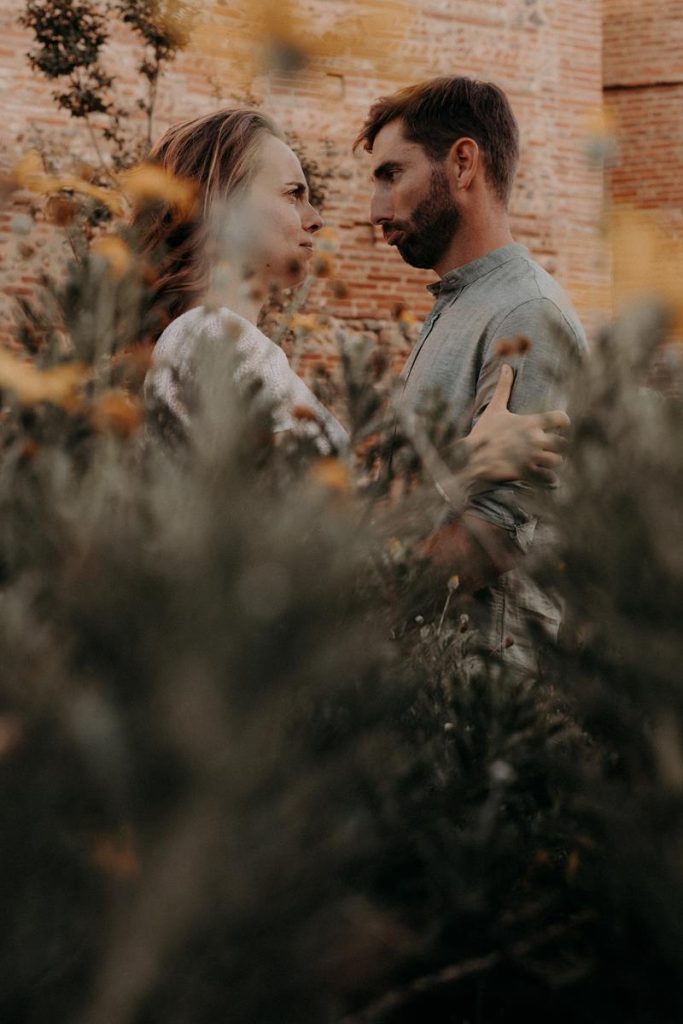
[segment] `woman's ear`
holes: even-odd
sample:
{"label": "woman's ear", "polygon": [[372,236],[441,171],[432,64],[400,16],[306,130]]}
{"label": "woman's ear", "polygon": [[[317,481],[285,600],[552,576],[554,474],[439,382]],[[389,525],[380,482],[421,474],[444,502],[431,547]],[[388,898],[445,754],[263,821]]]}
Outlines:
{"label": "woman's ear", "polygon": [[480,152],[478,144],[474,139],[467,137],[462,137],[452,145],[447,158],[452,179],[457,189],[464,190],[470,187],[475,177],[480,161]]}

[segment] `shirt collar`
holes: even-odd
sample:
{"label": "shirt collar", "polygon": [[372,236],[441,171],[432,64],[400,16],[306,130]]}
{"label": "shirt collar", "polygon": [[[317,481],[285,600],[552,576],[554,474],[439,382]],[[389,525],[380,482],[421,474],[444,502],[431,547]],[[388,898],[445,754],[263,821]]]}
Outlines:
{"label": "shirt collar", "polygon": [[471,262],[455,269],[446,274],[438,281],[426,286],[435,298],[460,289],[479,279],[510,260],[521,256],[528,257],[528,251],[525,246],[520,243],[511,243],[511,244],[498,248]]}

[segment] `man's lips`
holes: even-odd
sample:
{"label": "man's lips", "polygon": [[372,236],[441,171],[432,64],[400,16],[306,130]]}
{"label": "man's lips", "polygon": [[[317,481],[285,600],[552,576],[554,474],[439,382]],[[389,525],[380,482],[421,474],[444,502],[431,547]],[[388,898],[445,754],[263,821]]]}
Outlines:
{"label": "man's lips", "polygon": [[385,238],[386,242],[390,245],[396,245],[400,241],[404,234],[404,232],[400,230],[393,230],[385,233]]}

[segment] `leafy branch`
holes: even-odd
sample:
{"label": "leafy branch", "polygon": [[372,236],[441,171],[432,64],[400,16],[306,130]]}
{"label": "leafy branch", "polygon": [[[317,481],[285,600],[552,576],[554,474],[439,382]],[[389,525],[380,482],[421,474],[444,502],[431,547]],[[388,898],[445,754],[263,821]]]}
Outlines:
{"label": "leafy branch", "polygon": [[34,0],[27,0],[18,22],[33,33],[35,44],[27,56],[31,67],[59,86],[52,95],[58,106],[68,111],[71,116],[85,121],[102,167],[107,170],[91,118],[93,114],[102,116],[107,120],[101,134],[111,147],[111,158],[115,167],[121,168],[137,161],[144,140],[130,142],[124,126],[131,111],[118,101],[115,91],[116,77],[109,73],[103,61],[103,51],[110,38],[111,14],[115,15],[139,37],[144,48],[138,70],[147,83],[147,96],[137,101],[137,107],[146,114],[145,146],[151,145],[159,81],[166,67],[188,43],[192,19],[190,6],[175,0]]}

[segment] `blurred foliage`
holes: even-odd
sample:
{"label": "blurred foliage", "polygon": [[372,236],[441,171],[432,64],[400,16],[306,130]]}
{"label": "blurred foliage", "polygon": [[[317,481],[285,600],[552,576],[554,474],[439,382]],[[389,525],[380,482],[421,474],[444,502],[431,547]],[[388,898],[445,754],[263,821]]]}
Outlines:
{"label": "blurred foliage", "polygon": [[[336,400],[351,431],[352,453],[321,459],[305,431],[275,436],[258,379],[247,394],[235,390],[232,349],[208,350],[189,432],[140,399],[158,316],[149,297],[155,267],[139,265],[131,233],[109,234],[91,247],[90,212],[105,208],[97,176],[68,189],[32,158],[18,168],[15,184],[49,196],[50,218],[68,233],[77,259],[63,283],[23,309],[24,355],[0,354],[0,442],[0,799],[5,822],[0,867],[4,916],[0,952],[0,1018],[33,1024],[213,1024],[228,1017],[237,1024],[416,1024],[423,1021],[675,1022],[683,1015],[683,719],[681,607],[683,564],[680,362],[661,348],[668,327],[661,308],[639,306],[603,334],[574,391],[572,443],[561,488],[528,501],[555,524],[553,550],[528,565],[565,603],[565,625],[540,678],[522,678],[477,644],[464,595],[420,561],[418,544],[444,511],[430,475],[430,452],[445,458],[457,484],[462,457],[436,402],[424,437],[396,427],[387,359],[368,340],[337,333],[343,377]],[[100,58],[108,30],[95,5],[28,3],[38,71],[71,81],[63,96],[76,116],[117,115]],[[145,42],[149,88],[181,42],[153,28],[158,5],[118,4],[120,17],[133,10]],[[322,325],[295,301],[274,331],[292,339],[293,358]],[[170,186],[145,170],[119,189],[134,202],[154,202]],[[334,283],[334,255],[323,247],[314,273]],[[654,358],[662,395],[646,389]],[[72,46],[54,48],[57,28]],[[74,196],[91,205],[83,218]]]}
{"label": "blurred foliage", "polygon": [[[35,46],[28,56],[30,66],[51,81],[59,84],[53,96],[58,106],[68,111],[71,116],[86,121],[95,144],[100,130],[115,168],[130,166],[142,158],[152,143],[154,114],[159,80],[165,69],[188,43],[194,10],[182,0],[27,0],[18,21],[33,32]],[[138,70],[147,87],[145,95],[136,101],[136,108],[146,116],[146,130],[144,138],[136,136],[127,123],[132,110],[122,103],[117,91],[116,76],[107,70],[106,47],[111,37],[114,18],[118,18],[136,34],[143,50]],[[90,122],[93,114],[105,117],[104,126]],[[104,165],[103,155],[98,146],[98,154]]]}
{"label": "blurred foliage", "polygon": [[[343,372],[340,400],[352,435],[352,454],[321,459],[305,432],[274,436],[259,386],[236,392],[231,348],[207,349],[195,418],[188,432],[144,406],[139,395],[148,359],[149,268],[139,266],[130,237],[75,262],[65,286],[32,308],[31,361],[8,355],[0,361],[3,408],[0,443],[0,649],[4,668],[0,707],[0,766],[5,829],[0,876],[5,917],[0,951],[2,1020],[116,1022],[368,1022],[557,1020],[674,1021],[681,1013],[681,795],[683,788],[680,604],[682,575],[680,401],[643,388],[666,326],[660,310],[641,307],[604,335],[575,392],[573,442],[563,487],[543,497],[543,513],[557,524],[553,553],[530,568],[566,602],[565,629],[541,679],[522,679],[477,645],[465,598],[425,570],[416,546],[443,511],[423,457],[428,445],[441,446],[458,480],[457,444],[439,422],[420,439],[396,431],[387,364],[367,341],[338,334]],[[294,303],[279,330],[309,334],[317,324]]]}

